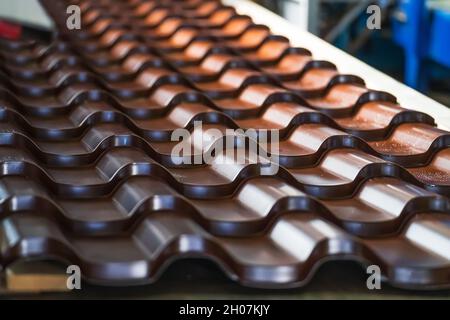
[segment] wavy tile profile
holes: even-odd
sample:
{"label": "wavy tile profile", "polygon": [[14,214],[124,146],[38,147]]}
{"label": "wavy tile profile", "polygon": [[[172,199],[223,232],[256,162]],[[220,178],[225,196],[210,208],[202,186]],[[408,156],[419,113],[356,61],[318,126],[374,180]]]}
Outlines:
{"label": "wavy tile profile", "polygon": [[[319,266],[329,260],[351,259],[362,264],[379,264],[385,280],[394,286],[411,289],[450,288],[450,133],[437,128],[431,115],[401,107],[393,94],[367,89],[363,78],[341,73],[332,62],[315,60],[308,49],[290,46],[289,40],[215,0],[99,0],[42,1],[60,31],[52,43],[46,44],[34,39],[0,40],[0,271],[21,259],[56,259],[64,263],[78,264],[86,281],[101,285],[138,285],[154,282],[172,261],[189,257],[213,260],[231,279],[247,286],[266,288],[289,288],[307,284]],[[67,30],[64,11],[68,4],[80,5],[82,16],[82,30]],[[171,138],[176,129],[185,129],[193,136],[179,155],[172,153],[178,142]],[[263,160],[244,149],[252,142],[268,154]],[[268,131],[279,136],[279,143],[258,141]],[[244,150],[244,164],[233,157]],[[246,129],[255,136],[242,136]],[[199,159],[199,163],[179,163]]]}

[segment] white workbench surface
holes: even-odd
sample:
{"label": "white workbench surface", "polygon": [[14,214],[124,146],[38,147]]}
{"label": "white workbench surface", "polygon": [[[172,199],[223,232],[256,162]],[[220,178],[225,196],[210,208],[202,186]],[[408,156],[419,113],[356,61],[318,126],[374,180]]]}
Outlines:
{"label": "white workbench surface", "polygon": [[450,109],[381,72],[308,32],[302,30],[290,22],[253,2],[246,0],[223,0],[223,3],[235,7],[240,14],[245,14],[251,17],[257,23],[264,24],[268,26],[274,34],[282,35],[290,39],[292,45],[305,48],[311,51],[315,59],[323,60],[327,60],[335,64],[341,73],[357,75],[364,79],[369,88],[388,92],[396,96],[399,102],[403,107],[420,111],[427,113],[433,117],[440,128],[450,130]]}

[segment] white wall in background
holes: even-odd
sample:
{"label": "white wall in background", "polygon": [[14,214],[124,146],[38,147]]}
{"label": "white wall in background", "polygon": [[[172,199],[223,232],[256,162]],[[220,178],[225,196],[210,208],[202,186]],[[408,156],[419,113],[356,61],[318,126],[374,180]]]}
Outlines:
{"label": "white wall in background", "polygon": [[39,25],[48,28],[53,24],[45,12],[41,7],[38,0],[0,0],[0,17],[7,17],[16,19],[20,21],[24,21]]}
{"label": "white wall in background", "polygon": [[281,0],[280,2],[281,10],[281,14],[289,21],[295,24],[303,30],[307,30],[308,26],[308,0]]}

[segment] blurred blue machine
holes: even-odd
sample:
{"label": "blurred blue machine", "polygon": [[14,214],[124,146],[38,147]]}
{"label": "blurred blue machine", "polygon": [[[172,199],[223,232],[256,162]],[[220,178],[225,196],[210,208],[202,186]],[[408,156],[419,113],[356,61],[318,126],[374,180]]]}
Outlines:
{"label": "blurred blue machine", "polygon": [[404,49],[405,55],[405,83],[412,87],[423,90],[426,89],[429,74],[424,66],[424,62],[428,59],[450,68],[450,6],[448,1],[403,0],[399,0],[392,21],[393,35],[394,41]]}

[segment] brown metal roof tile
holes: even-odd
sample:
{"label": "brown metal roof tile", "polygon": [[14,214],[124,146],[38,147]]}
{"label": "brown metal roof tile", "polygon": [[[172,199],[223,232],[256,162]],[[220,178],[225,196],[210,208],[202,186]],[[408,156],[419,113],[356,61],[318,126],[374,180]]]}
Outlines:
{"label": "brown metal roof tile", "polygon": [[[359,77],[341,74],[331,62],[315,60],[307,49],[290,47],[289,41],[216,1],[78,0],[82,10],[82,31],[68,31],[65,27],[65,6],[71,1],[43,1],[59,28],[60,34],[51,45],[32,40],[0,41],[0,197],[0,263],[4,267],[20,259],[53,257],[80,265],[86,281],[103,284],[140,284],[155,281],[170,259],[188,256],[211,258],[233,279],[245,285],[260,287],[295,287],[308,282],[317,265],[327,260],[352,257],[355,261],[379,265],[388,282],[401,288],[449,287],[450,134],[435,127],[431,116],[399,106],[393,94],[370,90]],[[248,151],[242,164],[226,152],[241,150],[256,137],[243,137],[226,129],[253,129],[261,137],[265,129],[276,131],[280,136],[279,148],[269,155],[278,157],[277,174],[265,175],[267,166]],[[186,129],[202,140],[190,139],[187,149],[175,157],[171,154],[177,142],[170,139],[176,129]],[[214,150],[208,163],[204,156],[230,136],[233,143]],[[199,158],[201,163],[179,164],[177,160]],[[274,141],[262,146],[270,151]]]}

